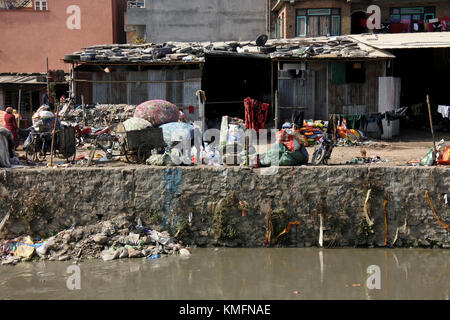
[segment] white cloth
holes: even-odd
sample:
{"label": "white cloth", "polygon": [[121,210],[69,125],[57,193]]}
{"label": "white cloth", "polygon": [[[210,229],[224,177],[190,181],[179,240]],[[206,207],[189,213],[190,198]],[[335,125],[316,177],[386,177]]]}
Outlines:
{"label": "white cloth", "polygon": [[438,108],[438,112],[441,113],[444,118],[450,118],[450,106],[439,105]]}

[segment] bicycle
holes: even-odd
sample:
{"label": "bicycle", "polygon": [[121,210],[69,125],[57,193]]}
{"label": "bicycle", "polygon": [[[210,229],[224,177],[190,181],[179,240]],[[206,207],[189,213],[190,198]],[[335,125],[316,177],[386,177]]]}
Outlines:
{"label": "bicycle", "polygon": [[50,151],[51,145],[51,132],[37,132],[33,130],[29,133],[29,137],[27,138],[28,142],[26,142],[26,146],[24,146],[26,159],[27,161],[40,162],[44,161],[48,152]]}

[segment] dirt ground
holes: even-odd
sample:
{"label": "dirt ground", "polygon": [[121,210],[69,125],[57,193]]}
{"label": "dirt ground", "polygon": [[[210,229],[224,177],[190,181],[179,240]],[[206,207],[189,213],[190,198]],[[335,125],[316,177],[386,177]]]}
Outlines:
{"label": "dirt ground", "polygon": [[[330,159],[329,164],[344,164],[356,157],[360,156],[360,150],[365,149],[367,153],[367,157],[374,157],[378,156],[384,161],[376,164],[367,164],[373,166],[391,166],[404,165],[409,161],[417,161],[423,158],[433,146],[433,140],[430,131],[408,129],[401,131],[401,136],[395,137],[391,140],[379,140],[371,138],[362,146],[344,147],[338,147],[334,148]],[[435,132],[435,139],[437,144],[443,138],[445,142],[444,146],[450,146],[450,133],[446,132]],[[314,147],[307,147],[308,151],[311,156],[314,151]]]}
{"label": "dirt ground", "polygon": [[[329,165],[344,165],[353,159],[360,156],[360,150],[365,149],[368,157],[380,157],[383,162],[368,164],[358,164],[369,166],[400,166],[405,165],[409,161],[417,161],[423,158],[433,146],[432,137],[430,132],[426,130],[416,130],[408,129],[401,131],[401,136],[395,137],[391,140],[382,140],[370,138],[361,145],[357,146],[340,146],[333,149]],[[108,162],[96,161],[93,166],[107,167],[130,166],[125,160],[121,161],[117,156],[113,161]],[[450,132],[435,132],[435,139],[437,144],[443,138],[446,146],[450,146]],[[88,157],[89,151],[86,147],[82,147],[77,150],[77,157],[84,155]],[[54,165],[61,166],[75,166],[66,164],[64,159],[54,158]],[[46,160],[38,166],[44,169],[50,161],[50,156],[47,156]],[[310,161],[315,147],[307,147]],[[25,159],[21,146],[19,146],[18,151],[21,160]],[[105,154],[100,150],[96,151],[97,160]],[[77,166],[86,166],[86,162],[78,162]],[[36,167],[29,164],[28,167]],[[267,149],[263,147],[259,150]],[[25,161],[20,161],[25,165]]]}

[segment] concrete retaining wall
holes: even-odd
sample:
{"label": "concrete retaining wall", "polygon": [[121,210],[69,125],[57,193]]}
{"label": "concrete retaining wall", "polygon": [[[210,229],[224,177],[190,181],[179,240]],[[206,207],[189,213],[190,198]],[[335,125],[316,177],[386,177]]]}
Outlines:
{"label": "concrete retaining wall", "polygon": [[[323,234],[324,246],[384,246],[385,230],[383,204],[387,199],[387,246],[449,246],[449,233],[435,218],[425,195],[427,188],[437,213],[443,223],[450,224],[450,210],[443,197],[449,192],[450,180],[450,170],[445,168],[379,167],[332,166],[328,167],[281,167],[275,175],[260,175],[259,169],[255,170],[232,167],[173,167],[169,168],[137,166],[114,168],[73,168],[53,170],[4,170],[0,172],[1,220],[5,212],[11,212],[11,217],[1,235],[8,238],[24,234],[47,236],[75,224],[84,225],[123,213],[134,214],[146,225],[158,228],[166,228],[186,244],[256,247],[264,245],[267,237],[271,235],[273,240],[291,222],[299,221],[300,225],[294,225],[288,233],[279,237],[272,245],[295,246],[318,246],[320,215],[323,219]],[[370,188],[369,214],[374,224],[370,229],[362,215],[366,195]]]}

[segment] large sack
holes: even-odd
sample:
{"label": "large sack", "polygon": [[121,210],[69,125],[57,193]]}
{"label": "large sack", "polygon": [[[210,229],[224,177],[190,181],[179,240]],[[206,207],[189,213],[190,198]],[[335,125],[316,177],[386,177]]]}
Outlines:
{"label": "large sack", "polygon": [[159,126],[166,123],[173,122],[177,122],[179,118],[179,109],[173,104],[167,101],[161,100],[151,100],[141,104],[137,106],[134,113],[134,117],[138,118],[142,118],[148,121],[155,127]]}
{"label": "large sack", "polygon": [[292,152],[282,143],[278,143],[273,146],[265,155],[261,162],[263,166],[279,165],[280,166],[292,166],[304,164],[308,162],[308,157],[307,152],[305,148]]}
{"label": "large sack", "polygon": [[163,129],[163,137],[166,144],[170,145],[171,142],[178,141],[191,141],[194,137],[194,126],[187,123],[181,122],[173,122],[164,124],[159,127]]}
{"label": "large sack", "polygon": [[126,132],[127,131],[136,131],[145,129],[152,126],[151,123],[144,119],[140,118],[131,118],[123,122],[123,126]]}

